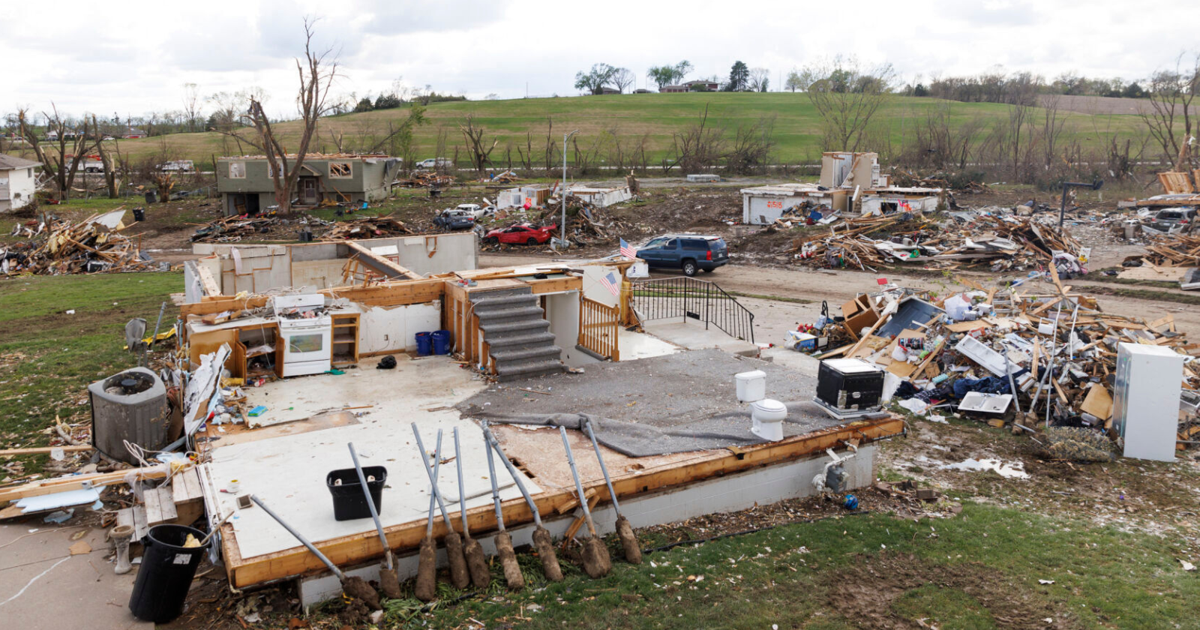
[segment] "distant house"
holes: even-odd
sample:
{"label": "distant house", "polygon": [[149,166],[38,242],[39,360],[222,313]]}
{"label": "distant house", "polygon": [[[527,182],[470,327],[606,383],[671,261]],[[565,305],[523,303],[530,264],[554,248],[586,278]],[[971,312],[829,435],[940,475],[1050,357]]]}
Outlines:
{"label": "distant house", "polygon": [[636,89],[633,93],[638,94],[645,94],[652,93],[652,91],[648,89],[642,88],[638,88],[640,89]]}
{"label": "distant house", "polygon": [[[304,159],[295,189],[291,193],[292,205],[297,206],[316,206],[324,201],[356,203],[386,199],[390,193],[391,183],[400,165],[400,159],[382,155],[308,155]],[[276,203],[270,164],[264,155],[218,158],[216,169],[217,189],[221,196],[224,213],[229,216],[247,214],[257,214]],[[295,157],[289,156],[289,164]]]}
{"label": "distant house", "polygon": [[[59,141],[59,132],[53,128],[46,131],[45,140],[50,141]],[[63,140],[72,141],[76,139],[78,135],[78,132],[74,130],[65,130],[63,133]]]}
{"label": "distant house", "polygon": [[10,212],[24,207],[33,201],[36,185],[36,178],[35,169],[42,165],[38,162],[4,154],[0,154],[0,213]]}
{"label": "distant house", "polygon": [[713,91],[718,91],[720,86],[719,83],[705,80],[693,80],[680,85],[672,85],[664,86],[659,93],[675,93],[690,92]]}
{"label": "distant house", "polygon": [[602,87],[600,93],[605,95],[614,94],[621,94],[622,92],[617,89],[609,87]]}
{"label": "distant house", "polygon": [[147,137],[147,133],[139,128],[128,127],[126,133],[121,136],[125,139],[134,139],[143,138]]}

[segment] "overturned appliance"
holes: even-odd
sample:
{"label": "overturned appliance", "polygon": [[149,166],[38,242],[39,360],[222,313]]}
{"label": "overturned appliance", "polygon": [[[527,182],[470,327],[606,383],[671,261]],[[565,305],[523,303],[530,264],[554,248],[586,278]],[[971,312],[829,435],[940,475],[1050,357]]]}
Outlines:
{"label": "overturned appliance", "polygon": [[832,359],[822,361],[819,368],[815,402],[833,417],[840,419],[850,419],[880,411],[883,391],[884,373],[882,369],[875,365],[859,359]]}

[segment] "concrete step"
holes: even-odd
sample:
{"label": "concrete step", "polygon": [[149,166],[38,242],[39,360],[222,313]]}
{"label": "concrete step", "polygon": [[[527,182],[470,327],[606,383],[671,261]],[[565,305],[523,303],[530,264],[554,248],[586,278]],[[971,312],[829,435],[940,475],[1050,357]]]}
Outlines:
{"label": "concrete step", "polygon": [[508,333],[528,331],[547,330],[550,325],[550,321],[543,319],[536,319],[530,318],[518,321],[499,323],[488,323],[480,322],[480,329],[486,332],[485,340],[491,343],[499,337],[496,336]]}
{"label": "concrete step", "polygon": [[497,364],[497,373],[500,381],[504,381],[561,372],[564,366],[558,359],[532,359],[505,365]]}
{"label": "concrete step", "polygon": [[508,295],[507,296],[490,298],[481,298],[474,301],[476,311],[483,309],[489,309],[514,306],[535,305],[538,303],[538,297],[529,293],[524,294]]}
{"label": "concrete step", "polygon": [[537,344],[553,344],[556,338],[552,333],[546,332],[537,332],[528,334],[510,334],[500,337],[492,337],[487,340],[494,354],[496,350],[516,346],[529,346]]}
{"label": "concrete step", "polygon": [[558,346],[546,344],[538,344],[540,345],[522,347],[520,346],[498,350],[493,349],[491,355],[498,364],[519,361],[539,357],[552,357],[557,358],[561,356],[562,349]]}
{"label": "concrete step", "polygon": [[543,318],[543,311],[539,306],[533,305],[524,305],[482,310],[477,307],[475,313],[481,321],[493,321],[498,319],[519,318]]}

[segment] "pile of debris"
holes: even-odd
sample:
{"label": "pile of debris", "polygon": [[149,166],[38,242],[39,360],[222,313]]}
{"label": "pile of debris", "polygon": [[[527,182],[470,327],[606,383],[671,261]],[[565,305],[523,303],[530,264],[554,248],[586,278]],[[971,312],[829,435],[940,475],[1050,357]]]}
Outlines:
{"label": "pile of debris", "polygon": [[142,254],[137,241],[130,239],[119,233],[126,227],[122,221],[123,209],[101,215],[94,215],[79,223],[72,225],[69,221],[47,218],[36,227],[19,232],[32,240],[0,248],[0,273],[7,276],[26,274],[51,275],[86,273],[149,271],[157,267]]}
{"label": "pile of debris", "polygon": [[323,241],[332,241],[353,240],[394,236],[410,235],[416,233],[403,223],[390,217],[373,217],[337,222],[324,234],[319,239]]}
{"label": "pile of debris", "polygon": [[412,188],[421,187],[428,187],[441,188],[450,186],[454,183],[454,179],[451,175],[446,175],[429,172],[414,172],[407,180],[396,180],[395,185]]}
{"label": "pile of debris", "polygon": [[942,421],[952,412],[985,420],[991,425],[1034,434],[1050,456],[1075,459],[1111,459],[1122,432],[1114,424],[1114,400],[1119,345],[1154,346],[1184,356],[1181,410],[1188,411],[1178,428],[1179,450],[1200,434],[1196,411],[1200,406],[1200,376],[1188,366],[1194,347],[1176,327],[1172,314],[1153,321],[1104,313],[1095,299],[1064,286],[1052,267],[1041,277],[1049,282],[1035,290],[1025,277],[1002,289],[988,289],[966,278],[957,281],[968,290],[940,298],[885,282],[878,293],[863,294],[842,306],[841,316],[831,316],[826,308],[818,322],[788,334],[787,346],[823,360],[837,358],[860,359],[884,371],[884,397],[898,400],[901,407],[933,421]]}
{"label": "pile of debris", "polygon": [[[864,217],[841,220],[829,225],[829,232],[794,239],[792,251],[795,259],[810,266],[829,268],[853,267],[862,270],[875,270],[872,266],[896,263],[919,264],[934,268],[952,269],[978,267],[988,267],[993,271],[1030,269],[1053,263],[1063,275],[1082,275],[1089,252],[1068,232],[1033,218],[997,213],[966,214],[954,218],[965,222],[964,226],[935,224],[920,213],[898,213],[881,217]],[[884,238],[876,239],[870,235],[885,232]]]}
{"label": "pile of debris", "polygon": [[243,215],[218,218],[198,228],[191,237],[191,242],[214,242],[223,243],[240,242],[244,238],[267,233],[280,222],[276,216],[264,215]]}
{"label": "pile of debris", "polygon": [[495,174],[488,177],[481,178],[479,181],[483,183],[500,184],[510,184],[522,180],[515,172],[508,170],[504,172]]}
{"label": "pile of debris", "polygon": [[1146,246],[1146,255],[1132,257],[1146,263],[1161,267],[1200,267],[1200,236],[1180,234],[1164,236],[1151,238],[1151,243]]}
{"label": "pile of debris", "polygon": [[[585,199],[579,196],[569,195],[566,199],[566,213],[569,218],[567,224],[568,228],[567,239],[576,245],[585,247],[589,246],[613,244],[617,243],[620,234],[635,231],[634,227],[626,222],[611,218],[607,219],[601,216],[601,212]],[[556,223],[562,210],[562,197],[555,196],[546,201],[545,208],[536,220],[542,223]]]}

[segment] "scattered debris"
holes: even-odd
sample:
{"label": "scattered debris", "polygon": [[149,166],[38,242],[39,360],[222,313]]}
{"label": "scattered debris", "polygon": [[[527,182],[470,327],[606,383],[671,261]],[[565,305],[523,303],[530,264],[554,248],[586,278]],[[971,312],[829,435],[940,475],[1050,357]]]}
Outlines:
{"label": "scattered debris", "polygon": [[[123,211],[94,215],[74,226],[66,221],[50,218],[39,224],[36,231],[21,232],[34,240],[0,248],[0,275],[36,274],[41,275],[55,275],[85,273],[149,271],[158,267],[141,253],[138,242],[121,234],[125,226],[119,219]],[[116,215],[117,221],[101,220]]]}
{"label": "scattered debris", "polygon": [[331,241],[352,240],[394,236],[409,235],[415,233],[403,223],[390,217],[371,217],[335,223],[327,232],[319,238],[323,241]]}

